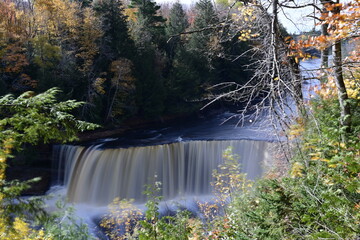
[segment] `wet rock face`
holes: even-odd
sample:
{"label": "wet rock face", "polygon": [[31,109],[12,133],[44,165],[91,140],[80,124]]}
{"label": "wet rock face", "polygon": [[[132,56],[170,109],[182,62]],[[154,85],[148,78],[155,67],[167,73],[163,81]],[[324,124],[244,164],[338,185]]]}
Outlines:
{"label": "wet rock face", "polygon": [[8,169],[7,174],[7,179],[10,180],[18,180],[23,181],[30,180],[36,178],[40,178],[40,181],[32,184],[30,188],[26,190],[21,194],[24,196],[28,196],[43,195],[47,192],[50,187],[51,183],[51,170],[50,168],[46,168],[18,167],[12,167]]}
{"label": "wet rock face", "polygon": [[52,163],[51,159],[52,153],[52,145],[41,145],[39,146],[25,146],[23,151],[14,154],[16,157],[12,159],[8,159],[8,166],[6,172],[6,176],[7,180],[16,180],[23,181],[30,180],[36,178],[40,178],[40,181],[32,184],[30,188],[22,193],[22,195],[27,196],[42,195],[46,193],[51,186],[52,178]]}

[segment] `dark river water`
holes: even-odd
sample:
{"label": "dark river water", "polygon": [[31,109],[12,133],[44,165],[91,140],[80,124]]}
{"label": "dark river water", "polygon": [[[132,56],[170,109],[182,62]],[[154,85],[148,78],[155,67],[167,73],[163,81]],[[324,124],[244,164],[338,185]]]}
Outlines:
{"label": "dark river water", "polygon": [[[108,139],[100,139],[97,143],[102,142],[104,148],[128,147],[137,146],[156,145],[183,141],[204,140],[238,140],[245,139],[249,140],[278,141],[272,125],[267,117],[266,111],[255,119],[249,116],[242,121],[239,118],[236,111],[232,110],[218,114],[214,114],[210,116],[199,117],[195,119],[173,124],[165,125],[161,127],[144,129],[130,132],[123,137]],[[315,95],[314,88],[319,85],[319,81],[315,79],[308,79],[314,77],[316,70],[312,70],[318,68],[320,63],[320,59],[313,59],[300,62],[303,76],[307,79],[303,83],[303,94],[306,101]]]}

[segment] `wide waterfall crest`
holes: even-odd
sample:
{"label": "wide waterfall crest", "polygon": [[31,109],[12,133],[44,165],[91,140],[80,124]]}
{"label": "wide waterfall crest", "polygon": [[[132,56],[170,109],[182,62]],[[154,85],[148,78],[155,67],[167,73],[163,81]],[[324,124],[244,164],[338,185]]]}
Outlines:
{"label": "wide waterfall crest", "polygon": [[138,202],[144,202],[145,198],[142,193],[146,184],[152,184],[155,179],[162,183],[162,195],[165,199],[193,195],[198,196],[211,194],[212,172],[223,162],[222,153],[227,147],[232,146],[234,154],[238,154],[243,171],[247,173],[249,178],[253,179],[261,176],[264,162],[269,162],[270,156],[268,152],[269,142],[244,140],[228,140],[224,141],[198,141],[178,142],[169,144],[112,149],[102,149],[100,144],[89,147],[64,145],[55,148],[55,156],[60,157],[57,161],[64,171],[58,171],[63,174],[63,183],[67,189],[67,196],[70,202],[103,205],[109,204],[115,197],[134,199]]}

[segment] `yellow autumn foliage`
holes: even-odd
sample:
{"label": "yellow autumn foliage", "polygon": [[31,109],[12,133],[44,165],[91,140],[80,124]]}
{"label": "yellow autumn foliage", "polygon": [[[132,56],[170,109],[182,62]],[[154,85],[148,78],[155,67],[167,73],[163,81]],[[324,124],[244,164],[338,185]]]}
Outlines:
{"label": "yellow autumn foliage", "polygon": [[360,78],[355,78],[357,79],[346,79],[345,81],[345,85],[346,85],[349,98],[357,99],[360,100]]}
{"label": "yellow autumn foliage", "polygon": [[103,78],[99,77],[97,78],[96,78],[92,84],[92,86],[96,93],[100,94],[102,95],[106,93],[106,92],[103,85],[106,80],[106,78]]}
{"label": "yellow autumn foliage", "polygon": [[[315,89],[315,93],[319,95],[321,98],[326,99],[333,98],[337,96],[337,88],[336,86],[334,77],[330,76],[329,76],[326,83],[321,84],[320,86]],[[360,100],[360,77],[353,77],[351,78],[347,78],[344,80],[347,92],[349,98]]]}
{"label": "yellow autumn foliage", "polygon": [[77,30],[76,35],[76,39],[79,43],[81,47],[79,52],[75,56],[78,58],[83,60],[83,64],[80,66],[79,70],[85,74],[90,71],[92,65],[95,57],[99,51],[96,41],[103,36],[103,32],[101,29],[101,24],[95,16],[95,12],[91,8],[87,8],[83,10],[83,22]]}
{"label": "yellow autumn foliage", "polygon": [[[24,221],[18,217],[16,217],[11,225],[5,221],[5,218],[1,217],[0,220],[0,240],[49,240],[52,238],[45,237],[45,234],[43,230],[38,231],[30,228],[29,224]],[[5,180],[5,176],[6,160],[8,155],[10,155],[12,150],[14,146],[14,140],[11,138],[6,138],[2,143],[0,149],[0,180]],[[3,199],[3,193],[0,192],[0,201],[4,200]],[[0,216],[3,214],[2,209],[0,209]]]}
{"label": "yellow autumn foliage", "polygon": [[[35,3],[35,14],[34,12],[37,27],[40,32],[48,34],[53,37],[59,37],[62,33],[66,31],[70,39],[72,36],[76,31],[77,26],[79,21],[78,17],[78,13],[81,7],[79,3],[75,1],[65,0],[36,0]],[[66,36],[62,36],[62,40],[67,40]]]}
{"label": "yellow autumn foliage", "polygon": [[35,230],[30,227],[29,224],[20,219],[21,218],[16,217],[13,222],[12,226],[10,226],[5,222],[3,218],[0,218],[0,240],[50,240],[53,238],[50,236],[46,236],[45,232],[41,229],[42,230]]}
{"label": "yellow autumn foliage", "polygon": [[[109,208],[109,214],[105,215],[100,224],[101,227],[105,229],[105,233],[111,239],[118,240],[127,239],[133,230],[135,222],[139,220],[143,217],[143,212],[133,204],[134,200],[130,200],[115,198],[112,203],[108,206]],[[125,228],[125,234],[121,234],[122,229],[118,229],[120,228],[116,227],[123,224]]]}
{"label": "yellow autumn foliage", "polygon": [[[4,140],[0,146],[0,180],[5,180],[5,176],[6,158],[11,154],[12,148],[13,150],[14,141],[12,138],[8,138]],[[0,199],[1,201],[1,197]]]}
{"label": "yellow autumn foliage", "polygon": [[291,177],[295,178],[296,177],[302,177],[303,175],[304,166],[300,163],[299,162],[295,162],[294,164],[293,162],[292,168],[290,173]]}
{"label": "yellow autumn foliage", "polygon": [[250,6],[241,5],[237,8],[237,12],[232,14],[232,18],[234,22],[238,24],[239,28],[238,39],[240,41],[247,41],[251,40],[251,39],[259,36],[259,34],[257,33],[252,32],[251,27],[252,29],[252,23],[257,17],[256,9],[254,6],[248,5]]}
{"label": "yellow autumn foliage", "polygon": [[296,118],[295,121],[295,123],[290,126],[288,134],[290,140],[293,139],[297,138],[301,136],[305,130],[305,126],[304,119],[302,118]]}
{"label": "yellow autumn foliage", "polygon": [[125,16],[127,16],[127,21],[132,22],[137,22],[137,16],[136,14],[138,10],[137,8],[125,8],[124,11]]}

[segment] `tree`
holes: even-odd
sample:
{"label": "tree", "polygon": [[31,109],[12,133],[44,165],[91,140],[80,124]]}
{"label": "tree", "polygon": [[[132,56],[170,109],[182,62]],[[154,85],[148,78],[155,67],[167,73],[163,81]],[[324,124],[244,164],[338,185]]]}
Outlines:
{"label": "tree", "polygon": [[81,20],[80,18],[81,6],[79,2],[67,0],[60,0],[46,1],[40,0],[32,2],[33,6],[25,11],[30,18],[27,24],[32,33],[29,38],[29,44],[27,48],[28,53],[31,63],[29,67],[29,75],[38,80],[39,83],[37,89],[43,91],[56,86],[61,88],[65,93],[71,93],[79,84],[81,77],[77,70],[75,53],[78,49],[74,41],[77,37],[78,28],[78,24]]}
{"label": "tree", "polygon": [[[321,49],[321,65],[326,68],[327,68],[329,64],[329,60],[330,48],[323,48],[325,49]],[[331,1],[326,0],[322,0],[321,3],[323,6],[321,10],[321,15],[322,15],[320,19],[324,19],[329,13],[329,12],[326,7],[326,5]],[[327,23],[323,23],[322,25],[321,23],[321,32],[322,36],[326,37],[330,34],[328,34],[328,29],[329,25]]]}
{"label": "tree", "polygon": [[211,28],[211,26],[216,26],[218,23],[218,17],[210,0],[201,0],[195,4],[195,8],[196,14],[192,28],[194,32],[191,36],[189,42],[189,48],[205,55],[208,51],[209,46],[211,38],[214,34],[214,29]]}
{"label": "tree", "polygon": [[156,5],[156,3],[150,0],[132,0],[130,6],[131,8],[135,8],[137,17],[136,22],[134,28],[135,37],[135,41],[142,46],[147,43],[154,43],[161,46],[161,45],[164,40],[162,39],[164,35],[165,31],[164,32],[165,27],[164,24],[166,20],[162,16],[158,14],[159,9],[160,11],[160,6]]}
{"label": "tree", "polygon": [[[84,55],[90,57],[88,53],[92,53],[93,58],[91,67],[88,72],[87,82],[87,93],[86,99],[91,104],[84,106],[83,113],[94,121],[103,122],[103,121],[112,122],[113,118],[115,112],[121,112],[125,109],[114,109],[114,103],[115,99],[119,101],[118,81],[126,81],[127,75],[117,74],[119,70],[114,70],[113,66],[118,66],[122,69],[126,69],[134,64],[130,63],[135,58],[136,52],[134,41],[130,37],[127,22],[127,17],[124,12],[122,2],[118,0],[107,0],[103,1],[99,1],[94,4],[94,10],[97,16],[93,21],[95,22],[100,20],[101,24],[96,32],[98,37],[94,39],[94,35],[91,31],[96,30],[89,25],[88,31],[94,41],[89,42],[88,50]],[[124,66],[119,66],[118,63],[124,63]],[[117,105],[121,106],[126,103],[120,103]],[[96,42],[100,42],[99,46]],[[94,48],[98,45],[98,49]],[[122,60],[127,59],[126,62]]]}
{"label": "tree", "polygon": [[[337,87],[338,95],[338,99],[340,107],[340,115],[341,113],[340,120],[341,126],[345,128],[345,132],[349,133],[351,130],[351,115],[350,104],[347,102],[349,98],[347,92],[345,85],[343,74],[342,59],[342,52],[341,39],[335,39],[333,50],[334,68],[335,82]],[[340,0],[335,1],[337,2],[331,2],[332,6],[331,7],[331,14],[337,18],[341,13],[341,9]],[[336,31],[337,26],[332,24],[333,31]]]}
{"label": "tree", "polygon": [[101,53],[103,60],[112,61],[120,57],[124,57],[129,58],[133,57],[134,53],[134,44],[129,35],[129,30],[127,24],[127,18],[124,14],[124,8],[120,0],[103,0],[105,1],[100,1],[95,4],[94,8],[97,13],[100,17],[102,23],[101,27],[104,33],[103,32],[101,47]]}
{"label": "tree", "polygon": [[114,92],[111,100],[110,101],[107,115],[107,119],[119,119],[125,115],[131,115],[135,113],[136,106],[135,105],[135,78],[133,72],[133,63],[129,60],[125,58],[120,59],[112,62],[111,65],[110,70],[113,74],[113,78],[111,80],[111,85]]}
{"label": "tree", "polygon": [[84,75],[88,77],[91,73],[92,68],[94,64],[95,57],[99,54],[99,46],[98,42],[103,35],[103,30],[101,29],[101,25],[96,17],[93,9],[87,7],[83,8],[81,21],[77,30],[76,37],[77,42],[79,46],[75,57],[80,60],[79,67],[79,71],[81,71]]}
{"label": "tree", "polygon": [[[169,38],[170,36],[171,38],[168,42],[168,50],[170,58],[171,59],[173,58],[176,50],[177,45],[180,43],[180,36],[175,36],[185,31],[185,30],[189,25],[187,17],[185,12],[182,6],[179,2],[175,2],[177,3],[174,3],[170,11],[168,24],[167,24],[166,28],[166,32]],[[171,37],[174,36],[176,37]]]}
{"label": "tree", "polygon": [[165,48],[165,20],[159,13],[160,7],[154,2],[150,0],[133,0],[129,7],[134,10],[134,16],[130,22],[131,35],[135,42],[137,47],[137,55],[134,64],[136,71],[136,96],[139,113],[148,117],[160,116],[164,110],[164,98],[165,96],[163,71],[165,67],[166,58],[164,50]]}
{"label": "tree", "polygon": [[146,117],[157,117],[164,113],[165,105],[165,99],[166,93],[164,85],[164,79],[162,75],[165,64],[164,54],[157,49],[152,49],[151,47],[143,50],[139,53],[138,57],[135,62],[136,72],[136,90],[137,104],[140,114]]}
{"label": "tree", "polygon": [[16,91],[20,91],[32,89],[36,86],[37,82],[31,79],[29,75],[24,72],[30,63],[26,52],[26,48],[29,32],[27,26],[27,22],[29,18],[23,10],[17,9],[15,3],[9,0],[1,1],[0,6],[0,70],[1,80],[3,87],[0,91],[9,90],[11,89]]}
{"label": "tree", "polygon": [[176,2],[171,7],[169,16],[168,23],[166,27],[166,31],[169,36],[176,35],[181,33],[185,31],[185,30],[189,25],[188,19],[182,5],[178,2]]}
{"label": "tree", "polygon": [[[30,183],[11,182],[7,182],[5,178],[6,161],[15,151],[19,151],[25,143],[31,144],[46,143],[57,141],[63,143],[77,139],[76,134],[79,131],[91,130],[99,126],[78,120],[69,112],[83,104],[72,100],[61,102],[56,102],[56,95],[60,91],[57,89],[51,89],[41,94],[35,95],[34,92],[26,92],[16,98],[12,95],[7,95],[0,98],[0,184],[0,212],[1,216],[0,225],[0,229],[3,230],[2,236],[12,236],[14,230],[20,231],[19,236],[23,233],[34,233],[28,227],[26,223],[26,217],[30,217],[32,212],[27,211],[32,209],[25,200],[24,203],[20,198],[14,207],[13,198],[19,198],[21,191]],[[11,221],[12,213],[18,217],[14,221]],[[18,212],[14,212],[19,206],[24,208]],[[19,228],[20,224],[23,227]]]}
{"label": "tree", "polygon": [[[183,27],[178,30],[173,32],[168,41],[169,46],[172,48],[174,43],[179,43],[174,56],[171,60],[172,66],[168,83],[169,92],[173,92],[168,99],[176,99],[172,105],[191,105],[196,106],[195,102],[199,103],[199,100],[204,98],[205,89],[224,80],[239,83],[246,78],[245,61],[238,55],[245,54],[248,49],[247,44],[243,42],[238,42],[238,31],[230,28],[230,20],[216,12],[210,1],[202,1],[196,4],[194,9],[195,15],[191,26],[188,30]],[[172,25],[170,20],[168,28]]]}
{"label": "tree", "polygon": [[204,86],[208,80],[209,83],[213,79],[213,75],[210,71],[207,63],[202,56],[193,52],[189,51],[185,48],[181,48],[179,47],[175,54],[166,84],[167,101],[167,107],[169,112],[183,112],[197,110],[200,106],[201,102],[197,101],[203,97],[205,91]]}

